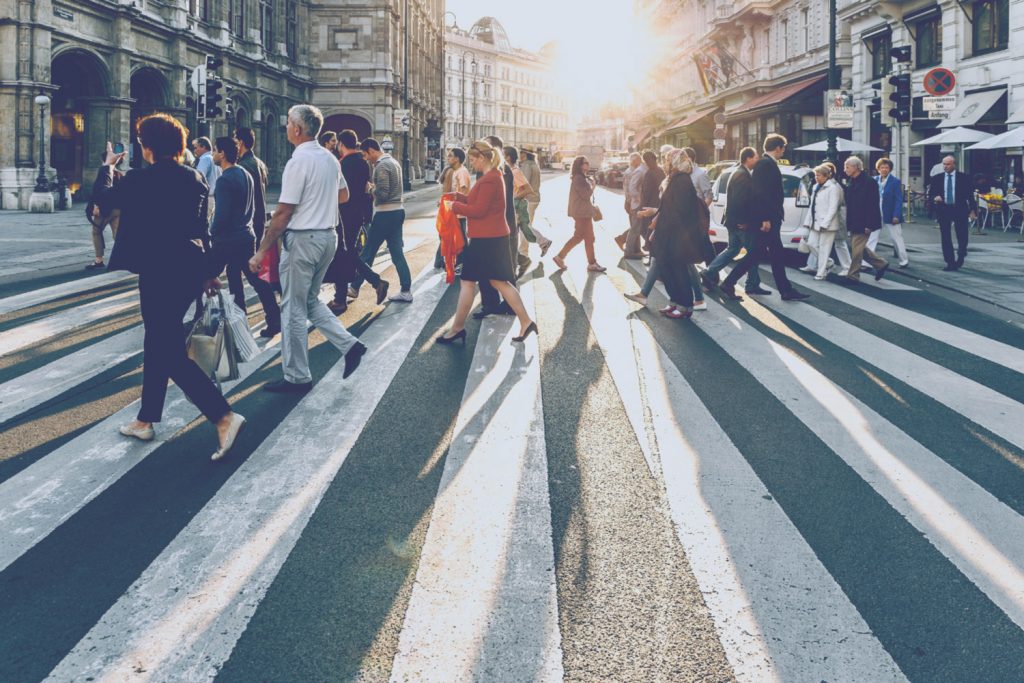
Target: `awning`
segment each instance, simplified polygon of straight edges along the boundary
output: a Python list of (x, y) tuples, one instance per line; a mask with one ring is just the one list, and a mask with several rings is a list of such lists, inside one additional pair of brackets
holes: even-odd
[(666, 132), (678, 129), (682, 129), (694, 124), (715, 112), (719, 108), (716, 106), (711, 106), (694, 112), (687, 116), (682, 118), (665, 128), (662, 132)]
[(797, 95), (808, 88), (821, 84), (826, 80), (826, 76), (820, 75), (775, 89), (770, 92), (752, 99), (726, 114), (731, 117), (779, 104)]
[(1008, 118), (1006, 122), (1008, 124), (1024, 124), (1024, 108), (1019, 109)]
[(939, 128), (950, 128), (975, 125), (1006, 92), (1005, 88), (967, 94), (947, 118), (940, 123)]
[(645, 127), (639, 131), (633, 136), (633, 140), (632, 144), (639, 149), (639, 146), (643, 144), (650, 135), (652, 131), (652, 127)]

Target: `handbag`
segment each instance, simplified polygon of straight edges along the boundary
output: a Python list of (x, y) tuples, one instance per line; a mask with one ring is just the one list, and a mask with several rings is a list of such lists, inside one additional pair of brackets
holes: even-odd
[(593, 196), (591, 196), (592, 212), (592, 220), (598, 222), (603, 220), (603, 214), (599, 206), (595, 202)]
[(807, 237), (803, 237), (800, 242), (798, 246), (798, 252), (804, 254), (809, 254), (811, 251)]
[(279, 272), (280, 252), (280, 245), (279, 242), (267, 250), (260, 265), (258, 276), (261, 280), (271, 284), (275, 284), (280, 282)]
[[(195, 321), (189, 333), (186, 344), (188, 357), (194, 361), (206, 375), (219, 385), (223, 381), (235, 380), (240, 376), (233, 346), (234, 340), (224, 313), (225, 306), (222, 294), (218, 292), (217, 298), (208, 297), (202, 316)], [(211, 304), (218, 303), (218, 308)]]

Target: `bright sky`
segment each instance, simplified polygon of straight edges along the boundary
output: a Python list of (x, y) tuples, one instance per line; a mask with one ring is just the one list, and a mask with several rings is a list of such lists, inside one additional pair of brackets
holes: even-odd
[(560, 62), (556, 68), (558, 80), (567, 88), (575, 109), (593, 107), (609, 102), (627, 104), (631, 98), (628, 85), (636, 83), (638, 73), (651, 66), (653, 43), (633, 18), (633, 0), (446, 0), (447, 9), (454, 13), (460, 28), (469, 29), (480, 17), (493, 16), (505, 27), (513, 46), (535, 51), (548, 42), (556, 39), (560, 45)]

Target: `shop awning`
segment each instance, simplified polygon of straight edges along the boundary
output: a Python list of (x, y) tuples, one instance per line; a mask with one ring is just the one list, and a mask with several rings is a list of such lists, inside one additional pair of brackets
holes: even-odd
[(1008, 118), (1006, 122), (1008, 124), (1024, 124), (1024, 108), (1019, 109)]
[(779, 104), (799, 94), (809, 88), (821, 84), (825, 81), (826, 76), (819, 75), (781, 87), (747, 101), (732, 111), (727, 112), (728, 117), (732, 117)]
[(715, 112), (719, 108), (716, 106), (711, 106), (696, 111), (676, 121), (665, 128), (662, 132), (667, 132), (678, 129), (683, 129), (696, 123)]
[(649, 138), (652, 131), (652, 127), (646, 127), (639, 130), (633, 137), (632, 144), (638, 148)]
[(975, 125), (1006, 92), (1005, 88), (967, 94), (947, 118), (940, 123), (939, 128), (951, 128)]

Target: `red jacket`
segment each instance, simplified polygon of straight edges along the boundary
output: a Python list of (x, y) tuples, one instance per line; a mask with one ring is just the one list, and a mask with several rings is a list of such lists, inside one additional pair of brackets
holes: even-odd
[(511, 233), (505, 217), (505, 194), (504, 179), (500, 171), (492, 169), (475, 182), (468, 195), (456, 195), (457, 199), (454, 203), (452, 209), (456, 214), (467, 217), (468, 221), (467, 229), (470, 238), (492, 238), (505, 236)]

